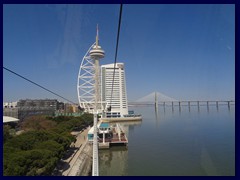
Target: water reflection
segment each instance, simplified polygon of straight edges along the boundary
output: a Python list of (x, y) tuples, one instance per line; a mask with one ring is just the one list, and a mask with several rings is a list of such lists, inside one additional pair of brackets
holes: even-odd
[[(100, 168), (100, 172), (99, 170), (100, 175), (111, 176), (121, 176), (126, 174), (127, 160), (128, 156), (128, 152), (126, 147), (111, 147), (111, 149), (99, 150), (99, 166), (105, 168)], [(111, 169), (111, 171), (108, 170)]]
[[(160, 125), (159, 120), (160, 122), (159, 116), (158, 107), (155, 106), (155, 117), (156, 123), (156, 127), (159, 127), (159, 123)], [(164, 110), (164, 112), (165, 112), (165, 111)]]
[[(118, 148), (100, 151), (100, 175), (158, 175), (162, 176), (171, 175), (235, 175), (235, 110), (234, 105), (230, 105), (231, 107), (229, 112), (228, 104), (217, 104), (209, 104), (207, 108), (207, 103), (203, 104), (194, 103), (189, 109), (189, 104), (181, 104), (180, 113), (174, 113), (174, 106), (171, 104), (163, 106), (163, 104), (157, 108), (153, 107), (135, 107), (134, 112), (143, 114), (143, 122), (125, 122), (120, 124), (128, 130), (128, 136), (129, 144), (127, 149), (119, 149)], [(175, 104), (175, 108), (179, 109), (178, 104)]]

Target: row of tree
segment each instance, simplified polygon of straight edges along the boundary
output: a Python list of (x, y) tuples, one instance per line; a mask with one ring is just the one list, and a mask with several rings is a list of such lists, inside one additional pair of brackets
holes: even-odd
[(80, 117), (56, 117), (34, 116), (30, 117), (24, 121), (21, 125), (22, 130), (24, 130), (24, 133), (14, 136), (10, 134), (11, 130), (9, 126), (5, 125), (3, 129), (3, 138), (4, 142), (3, 151), (3, 168), (5, 176), (38, 176), (51, 175), (53, 171), (56, 166), (58, 160), (62, 158), (64, 154), (67, 150), (72, 142), (76, 140), (74, 136), (72, 136), (70, 132), (74, 130), (79, 130), (93, 124), (93, 116), (90, 114), (85, 114)]

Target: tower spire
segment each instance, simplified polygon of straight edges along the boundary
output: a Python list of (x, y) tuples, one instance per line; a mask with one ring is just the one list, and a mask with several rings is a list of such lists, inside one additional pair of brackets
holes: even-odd
[(98, 25), (97, 23), (97, 29), (96, 42), (96, 48), (98, 48), (98, 44), (99, 38), (98, 39), (99, 34)]

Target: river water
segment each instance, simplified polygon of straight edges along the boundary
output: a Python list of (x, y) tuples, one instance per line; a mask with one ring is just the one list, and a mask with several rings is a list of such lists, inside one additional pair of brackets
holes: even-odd
[(207, 176), (216, 176), (235, 175), (235, 105), (231, 105), (230, 109), (224, 104), (218, 107), (211, 105), (208, 110), (207, 105), (201, 106), (199, 110), (197, 106), (191, 106), (190, 111), (188, 106), (182, 106), (181, 111), (176, 105), (173, 110), (171, 105), (166, 107), (160, 106), (156, 112), (154, 106), (138, 107), (131, 107), (130, 109), (134, 110), (136, 114), (142, 114), (143, 118), (142, 122), (128, 123), (121, 123), (127, 133), (129, 142), (127, 147), (112, 147), (107, 150), (99, 150), (99, 176), (164, 176)]

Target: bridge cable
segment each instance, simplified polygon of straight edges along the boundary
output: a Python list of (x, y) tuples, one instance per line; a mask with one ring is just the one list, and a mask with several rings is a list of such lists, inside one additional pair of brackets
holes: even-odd
[(115, 53), (114, 68), (113, 77), (112, 84), (111, 93), (110, 106), (109, 110), (111, 111), (111, 106), (113, 93), (113, 89), (115, 76), (115, 71), (117, 59), (118, 49), (119, 38), (120, 32), (121, 23), (122, 11), (122, 4), (120, 4), (119, 20), (118, 25), (118, 30), (117, 37), (116, 48)]
[(58, 94), (46, 88), (41, 85), (40, 85), (37, 83), (19, 74), (3, 66), (3, 70), (4, 69), (14, 74), (27, 81), (45, 90), (63, 99), (73, 104), (77, 104), (73, 102), (74, 101), (69, 100)]

